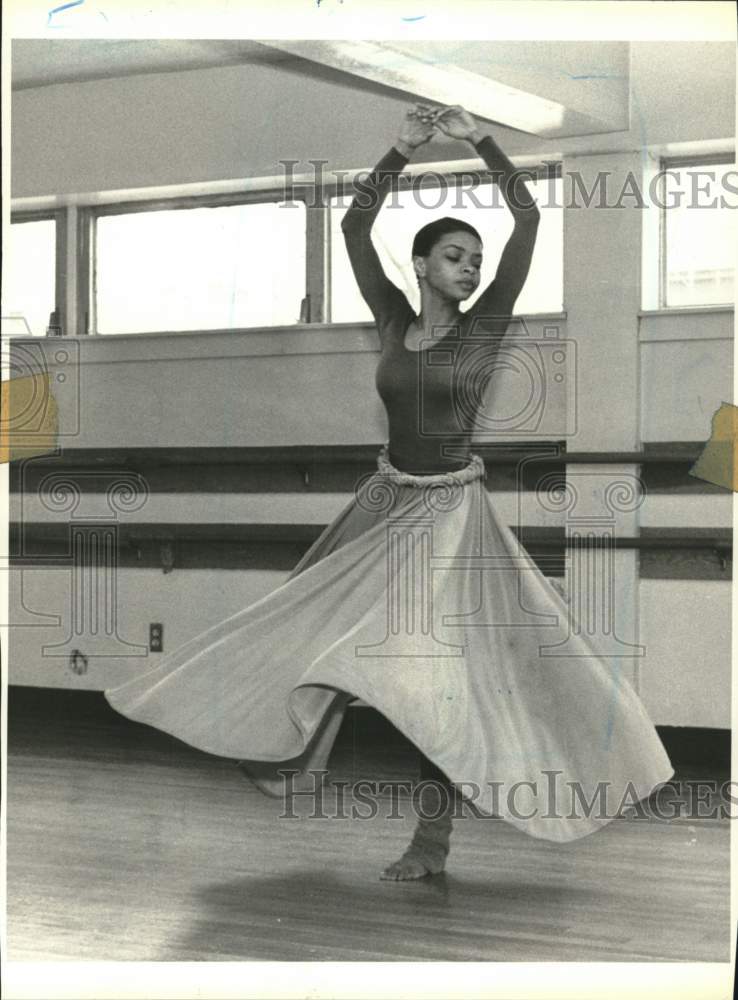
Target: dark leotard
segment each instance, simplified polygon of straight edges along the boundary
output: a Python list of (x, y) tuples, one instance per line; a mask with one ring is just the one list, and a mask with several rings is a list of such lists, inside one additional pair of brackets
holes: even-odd
[[(342, 225), (349, 256), (360, 291), (374, 315), (380, 337), (381, 354), (375, 377), (376, 388), (386, 408), (389, 426), (389, 459), (397, 468), (420, 475), (463, 468), (469, 461), (471, 438), (478, 409), (502, 339), (509, 323), (512, 307), (526, 274), (532, 248), (531, 235), (515, 230), (505, 250), (496, 277), (457, 326), (453, 326), (431, 341), (423, 341), (418, 352), (405, 347), (406, 332), (416, 316), (404, 294), (387, 278), (371, 240), (371, 228), (394, 179), (398, 176), (409, 160), (393, 146), (380, 161), (368, 178), (360, 183)], [(490, 167), (495, 167), (492, 142), (487, 136), (475, 145)]]

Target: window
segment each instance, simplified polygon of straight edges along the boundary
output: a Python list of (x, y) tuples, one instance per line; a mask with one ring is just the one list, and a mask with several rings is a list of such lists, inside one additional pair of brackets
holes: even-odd
[(716, 157), (709, 162), (704, 160), (680, 161), (663, 161), (662, 166), (662, 186), (660, 202), (662, 206), (662, 231), (660, 304), (662, 308), (730, 304), (734, 298), (734, 257), (736, 240), (735, 209), (738, 205), (735, 193), (736, 179), (735, 164)]
[(112, 214), (96, 213), (92, 332), (107, 334), (221, 329), (293, 324), (299, 321), (301, 304), (306, 292), (306, 218), (304, 202), (266, 202), (155, 210), (148, 209)]
[(2, 331), (4, 335), (44, 336), (49, 323), (50, 315), (57, 305), (56, 282), (56, 260), (57, 220), (49, 218), (12, 221), (9, 229), (8, 246), (4, 255), (5, 261), (4, 278), (2, 292)]
[[(413, 236), (422, 225), (442, 216), (463, 219), (475, 227), (483, 238), (484, 252), (480, 289), (464, 308), (471, 307), (483, 288), (494, 278), (498, 260), (513, 227), (512, 216), (500, 197), (495, 185), (489, 182), (473, 187), (416, 185), (414, 189), (400, 188), (396, 194), (389, 194), (376, 220), (372, 233), (374, 243), (388, 277), (405, 293), (415, 310), (419, 310), (419, 293), (410, 255)], [(563, 310), (563, 208), (561, 179), (550, 177), (527, 182), (541, 210), (541, 219), (529, 276), (515, 306), (515, 314), (557, 312)], [(372, 319), (371, 313), (361, 297), (350, 266), (340, 226), (350, 200), (350, 193), (331, 199), (331, 318), (333, 322), (367, 321)]]

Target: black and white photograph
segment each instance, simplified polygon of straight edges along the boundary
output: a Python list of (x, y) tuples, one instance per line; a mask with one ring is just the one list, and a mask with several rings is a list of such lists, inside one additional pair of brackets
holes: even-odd
[(4, 997), (262, 997), (730, 997), (737, 930), (731, 920), (731, 836), (738, 784), (731, 780), (733, 495), (738, 486), (733, 343), (738, 204), (735, 11), (726, 3), (409, 3), (128, 3), (8, 4), (4, 14), (2, 348), (0, 604), (3, 678)]

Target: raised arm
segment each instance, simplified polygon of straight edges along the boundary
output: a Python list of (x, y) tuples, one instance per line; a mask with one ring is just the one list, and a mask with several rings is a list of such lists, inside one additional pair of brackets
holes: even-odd
[(342, 221), (342, 229), (351, 265), (362, 296), (379, 324), (383, 323), (396, 311), (408, 305), (405, 295), (387, 278), (371, 238), (372, 227), (395, 178), (402, 172), (415, 148), (429, 140), (435, 130), (431, 122), (420, 117), (416, 109), (411, 109), (407, 114), (398, 140), (382, 158), (368, 177), (355, 183), (356, 193)]
[(514, 218), (514, 229), (502, 253), (494, 279), (483, 291), (473, 307), (474, 313), (506, 316), (510, 314), (528, 276), (540, 217), (540, 213), (525, 183), (525, 172), (516, 169), (491, 136), (480, 131), (473, 119), (462, 107), (454, 106), (436, 118), (436, 126), (449, 137), (469, 140), (490, 169), (506, 203)]

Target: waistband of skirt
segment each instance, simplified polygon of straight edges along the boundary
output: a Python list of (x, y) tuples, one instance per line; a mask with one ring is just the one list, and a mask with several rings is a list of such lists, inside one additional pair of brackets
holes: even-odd
[(383, 444), (377, 458), (377, 467), (379, 473), (398, 485), (424, 487), (432, 485), (464, 485), (487, 476), (484, 461), (480, 455), (472, 454), (468, 465), (461, 469), (442, 473), (423, 475), (408, 473), (393, 466), (389, 459), (389, 442)]

